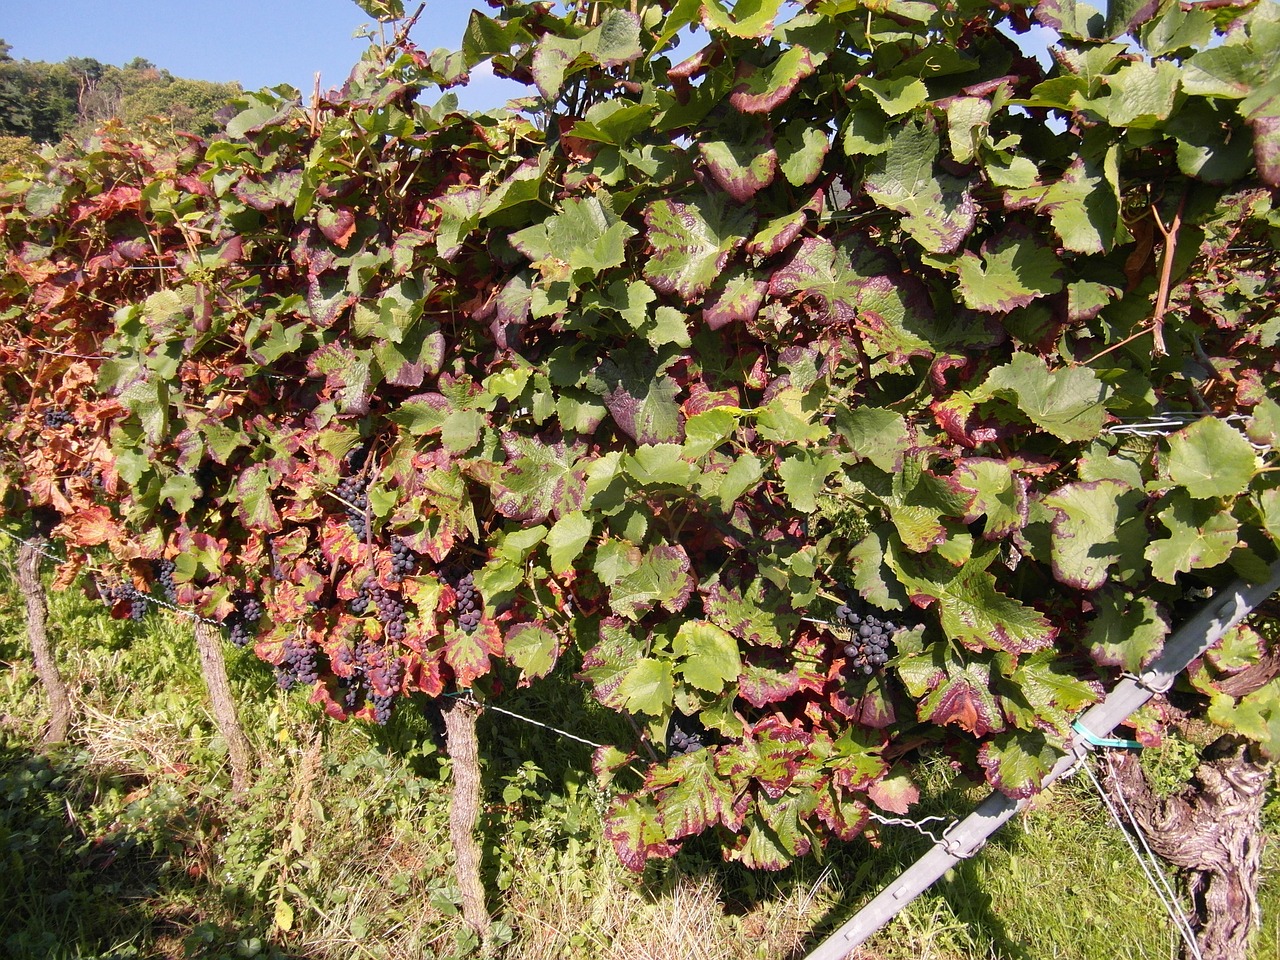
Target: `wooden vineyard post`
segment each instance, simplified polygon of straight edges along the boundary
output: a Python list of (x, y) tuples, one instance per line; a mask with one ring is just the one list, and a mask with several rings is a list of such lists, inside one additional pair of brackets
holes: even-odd
[(461, 893), (464, 919), (480, 938), (483, 956), (492, 956), (491, 926), (480, 875), (481, 853), (475, 835), (479, 815), (481, 788), (476, 723), (481, 707), (472, 701), (455, 698), (443, 711), (453, 787), (450, 808), (450, 831), (455, 857), (456, 876)]
[(38, 675), (48, 697), (50, 708), (50, 720), (42, 741), (47, 745), (65, 741), (70, 724), (71, 706), (67, 688), (59, 672), (47, 632), (47, 601), (40, 575), (41, 552), (34, 541), (20, 541), (18, 553), (17, 579), (25, 604), (28, 641), (31, 647)]
[(227, 745), (230, 764), (233, 794), (240, 796), (247, 789), (254, 760), (252, 748), (239, 721), (227, 674), (220, 633), (215, 624), (198, 619), (195, 623), (195, 640), (216, 723)]

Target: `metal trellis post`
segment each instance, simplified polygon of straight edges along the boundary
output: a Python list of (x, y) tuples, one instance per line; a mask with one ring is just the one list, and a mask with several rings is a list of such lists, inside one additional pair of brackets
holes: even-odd
[[(1270, 566), (1270, 579), (1253, 585), (1237, 580), (1209, 598), (1167, 640), (1163, 650), (1140, 676), (1123, 678), (1102, 701), (1089, 709), (1076, 722), (1067, 754), (1059, 760), (1042, 782), (1042, 789), (1073, 770), (1095, 746), (1155, 694), (1167, 691), (1181, 672), (1280, 587), (1280, 560)], [(976, 854), (991, 835), (1025, 806), (1027, 800), (1015, 800), (994, 791), (968, 817), (949, 828), (938, 843), (867, 905), (807, 956), (806, 960), (843, 960), (958, 862)]]

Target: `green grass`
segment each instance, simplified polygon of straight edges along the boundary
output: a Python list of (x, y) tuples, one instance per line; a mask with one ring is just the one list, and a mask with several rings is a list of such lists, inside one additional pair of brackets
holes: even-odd
[[(11, 589), (0, 585), (0, 955), (18, 958), (380, 958), (472, 956), (477, 946), (461, 920), (448, 839), (448, 762), (433, 745), (430, 723), (411, 709), (400, 709), (387, 728), (327, 722), (303, 698), (277, 692), (268, 668), (247, 653), (228, 650), (233, 687), (261, 762), (248, 798), (230, 800), (224, 748), (207, 708), (188, 623), (155, 616), (140, 626), (116, 622), (72, 591), (52, 597), (51, 628), (77, 710), (72, 744), (50, 755), (37, 752), (44, 703), (25, 649), (21, 612)], [(504, 958), (800, 958), (927, 849), (931, 841), (908, 829), (891, 826), (774, 875), (722, 863), (714, 843), (697, 838), (674, 861), (655, 863), (639, 878), (620, 868), (601, 832), (600, 817), (610, 798), (589, 773), (590, 748), (491, 711), (480, 718), (487, 793), (482, 823), (485, 879)], [(1121, 837), (1084, 780), (1062, 784), (909, 907), (865, 948), (864, 956), (881, 960), (1103, 960), (1171, 957), (1168, 922)], [(509, 709), (603, 742), (629, 737), (627, 722), (583, 698), (579, 685), (567, 681), (503, 699)], [(916, 815), (963, 815), (985, 795), (936, 760), (923, 768), (924, 797)], [(1267, 880), (1255, 960), (1280, 960), (1280, 888)], [(1176, 744), (1153, 761), (1170, 784), (1186, 774), (1187, 752)]]

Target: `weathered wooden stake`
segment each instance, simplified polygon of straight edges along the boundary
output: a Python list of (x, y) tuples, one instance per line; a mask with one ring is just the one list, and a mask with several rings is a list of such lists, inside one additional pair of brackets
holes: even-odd
[(450, 758), (453, 787), (450, 809), (450, 831), (455, 857), (456, 878), (461, 892), (464, 919), (480, 938), (483, 956), (491, 956), (493, 952), (490, 917), (485, 904), (484, 888), (480, 876), (481, 852), (475, 836), (480, 810), (481, 786), (476, 723), (480, 710), (478, 704), (455, 698), (444, 710), (447, 750)]
[(23, 541), (19, 544), (17, 572), (18, 583), (25, 602), (28, 640), (31, 646), (37, 672), (49, 700), (50, 720), (42, 741), (47, 745), (66, 741), (71, 717), (71, 704), (67, 688), (59, 672), (47, 632), (47, 601), (40, 575), (41, 553), (36, 543)]
[(251, 770), (254, 764), (254, 753), (240, 723), (227, 674), (220, 633), (214, 624), (200, 620), (195, 623), (195, 640), (201, 663), (201, 670), (207, 686), (215, 720), (228, 747), (233, 794), (240, 796), (248, 788)]

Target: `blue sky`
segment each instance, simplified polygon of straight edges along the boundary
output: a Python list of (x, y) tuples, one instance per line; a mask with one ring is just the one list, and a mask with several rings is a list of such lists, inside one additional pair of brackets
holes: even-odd
[[(352, 35), (371, 20), (352, 0), (43, 0), (35, 4), (6, 0), (0, 4), (0, 37), (10, 44), (13, 58), (57, 62), (76, 55), (118, 65), (140, 56), (178, 76), (217, 81), (237, 80), (248, 90), (287, 82), (309, 96), (318, 70), (325, 88), (340, 86), (368, 43)], [(458, 48), (472, 7), (492, 12), (481, 0), (430, 0), (411, 37), (422, 49)], [(466, 91), (458, 91), (462, 105), (473, 109), (499, 105), (523, 89), (479, 70)], [(416, 9), (416, 4), (407, 0), (406, 9)]]

